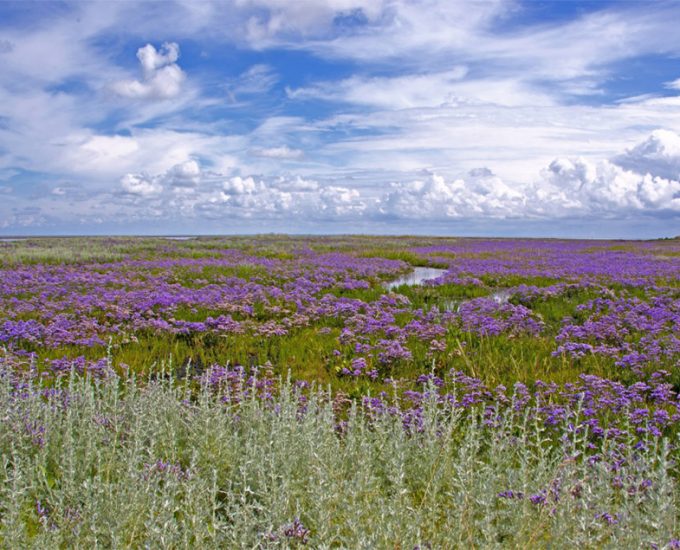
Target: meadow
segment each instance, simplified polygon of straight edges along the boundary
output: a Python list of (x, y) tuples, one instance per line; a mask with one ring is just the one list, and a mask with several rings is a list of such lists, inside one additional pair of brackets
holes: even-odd
[[(456, 548), (465, 545), (487, 548), (680, 548), (680, 471), (680, 240), (600, 241), (338, 236), (308, 237), (270, 235), (254, 237), (30, 239), (0, 242), (0, 546), (6, 547), (226, 548)], [(427, 267), (430, 278), (413, 285), (398, 281)]]

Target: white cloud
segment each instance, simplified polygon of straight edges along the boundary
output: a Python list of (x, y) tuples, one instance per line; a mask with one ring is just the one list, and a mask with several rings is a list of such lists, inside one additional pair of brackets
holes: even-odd
[(162, 128), (143, 128), (134, 130), (130, 136), (66, 136), (61, 139), (61, 145), (54, 154), (61, 153), (50, 167), (75, 177), (87, 174), (90, 188), (95, 185), (103, 187), (109, 182), (120, 177), (121, 173), (138, 173), (163, 174), (163, 184), (187, 187), (195, 185), (205, 175), (199, 160), (212, 169), (224, 171), (232, 170), (240, 164), (234, 153), (247, 147), (245, 140), (237, 136), (210, 135), (199, 131), (178, 131)]
[(121, 96), (138, 99), (167, 99), (175, 97), (180, 93), (182, 84), (186, 78), (185, 74), (176, 62), (179, 57), (179, 46), (175, 43), (164, 43), (158, 51), (151, 43), (138, 49), (137, 54), (143, 73), (143, 80), (121, 80), (113, 84), (112, 90)]
[[(656, 161), (660, 166), (673, 165), (680, 157), (680, 149), (673, 148), (679, 137), (670, 131), (657, 131), (616, 159), (626, 156), (630, 166), (625, 168), (607, 159), (556, 158), (531, 183), (504, 180), (487, 167), (476, 168), (459, 177), (451, 177), (435, 172), (429, 172), (417, 179), (393, 182), (387, 191), (375, 193), (376, 187), (369, 185), (365, 193), (355, 186), (324, 183), (298, 175), (273, 177), (237, 175), (225, 178), (216, 173), (203, 171), (196, 160), (185, 161), (158, 175), (128, 174), (120, 182), (126, 192), (149, 200), (158, 216), (179, 212), (188, 217), (203, 216), (213, 219), (230, 217), (253, 219), (260, 216), (262, 220), (287, 218), (292, 220), (377, 219), (420, 221), (503, 219), (531, 220), (598, 216), (621, 218), (636, 213), (680, 213), (680, 181), (659, 176), (658, 170), (648, 171), (651, 162)], [(161, 196), (165, 187), (180, 185), (191, 188), (191, 192)]]
[(195, 159), (190, 159), (172, 166), (165, 173), (150, 176), (145, 173), (127, 173), (120, 181), (122, 188), (128, 193), (144, 196), (155, 196), (160, 194), (164, 189), (169, 188), (180, 194), (189, 193), (195, 188), (206, 181), (212, 181), (213, 176), (203, 171), (199, 163)]
[[(636, 3), (592, 9), (566, 20), (519, 25), (508, 31), (503, 28), (504, 18), (516, 16), (521, 23), (524, 6), (513, 0), (500, 0), (475, 3), (473, 10), (465, 0), (427, 0), (420, 2), (395, 0), (378, 6), (380, 14), (373, 19), (379, 24), (363, 26), (341, 35), (326, 34), (325, 39), (309, 40), (299, 46), (329, 57), (374, 62), (378, 60), (398, 63), (402, 67), (417, 67), (421, 70), (444, 66), (454, 58), (457, 63), (474, 64), (486, 74), (494, 73), (500, 81), (503, 77), (526, 83), (532, 80), (549, 80), (562, 84), (557, 93), (593, 93), (609, 75), (605, 65), (619, 60), (649, 54), (679, 54), (680, 39), (674, 31), (678, 8), (672, 3), (660, 3), (651, 11)], [(294, 48), (292, 37), (286, 44)]]
[[(347, 219), (361, 214), (367, 208), (358, 190), (336, 185), (323, 185), (316, 181), (297, 176), (285, 177), (233, 176), (220, 180), (219, 174), (202, 171), (199, 165), (191, 166), (190, 161), (161, 174), (152, 175), (127, 173), (120, 181), (121, 188), (126, 194), (136, 196), (135, 203), (130, 203), (123, 194), (120, 199), (130, 212), (153, 211), (156, 217), (171, 216), (174, 220), (179, 216), (186, 218), (205, 217), (211, 219), (253, 219), (259, 217), (265, 222), (272, 219), (324, 220)], [(179, 172), (190, 173), (195, 184), (191, 187), (176, 187), (177, 176)], [(168, 193), (162, 192), (169, 187), (173, 191)]]
[(580, 159), (557, 159), (544, 172), (541, 193), (536, 193), (536, 198), (540, 200), (543, 207), (554, 208), (556, 214), (563, 214), (572, 211), (580, 211), (585, 214), (593, 212), (609, 213), (624, 215), (634, 211), (671, 211), (680, 212), (680, 181), (670, 180), (646, 173), (642, 173), (626, 170), (608, 161), (593, 163)]
[[(238, 161), (229, 153), (246, 147), (241, 140), (225, 136), (210, 136), (201, 132), (175, 131), (162, 128), (147, 128), (135, 130), (131, 135), (108, 135), (92, 134), (86, 131), (67, 133), (56, 137), (56, 127), (46, 142), (39, 141), (32, 148), (27, 138), (14, 142), (15, 153), (20, 153), (24, 163), (18, 165), (30, 169), (56, 172), (68, 176), (72, 181), (86, 177), (88, 188), (108, 186), (112, 180), (119, 180), (121, 173), (140, 173), (165, 174), (165, 182), (174, 186), (193, 186), (201, 169), (197, 159), (208, 158), (207, 165), (219, 164), (233, 168)], [(4, 134), (0, 128), (0, 145)]]
[(143, 70), (145, 78), (152, 78), (158, 69), (165, 67), (165, 66), (175, 64), (179, 57), (179, 46), (175, 43), (164, 43), (158, 51), (150, 43), (137, 50), (137, 55)]
[[(574, 219), (626, 220), (649, 215), (668, 220), (680, 216), (680, 181), (646, 173), (647, 164), (642, 161), (637, 169), (626, 169), (606, 159), (562, 158), (555, 159), (530, 183), (507, 180), (484, 167), (471, 170), (459, 177), (451, 177), (435, 172), (423, 173), (419, 178), (395, 180), (386, 191), (369, 182), (360, 189), (358, 181), (347, 178), (347, 184), (312, 179), (299, 175), (283, 176), (225, 175), (203, 169), (196, 159), (189, 159), (155, 175), (128, 173), (120, 181), (119, 193), (102, 192), (98, 195), (85, 195), (78, 191), (77, 203), (67, 206), (60, 196), (75, 196), (64, 184), (53, 188), (50, 203), (47, 197), (34, 200), (18, 215), (6, 211), (4, 216), (12, 221), (11, 226), (47, 223), (48, 218), (41, 213), (49, 208), (51, 216), (61, 213), (86, 219), (111, 220), (172, 220), (174, 224), (185, 224), (192, 220), (250, 220), (259, 227), (271, 227), (272, 223), (294, 224), (301, 228), (319, 224), (341, 222), (371, 228), (361, 223), (388, 223), (385, 227), (422, 228), (424, 224), (456, 222), (495, 224), (509, 219), (514, 224), (550, 220), (557, 227)], [(647, 139), (627, 151), (643, 151)], [(673, 143), (673, 136), (666, 136), (666, 142)], [(657, 149), (652, 149), (648, 156), (653, 157)]]
[[(416, 52), (423, 54), (441, 53), (448, 46), (464, 44), (473, 37), (476, 29), (482, 29), (497, 17), (503, 16), (515, 2), (511, 0), (493, 0), (477, 3), (471, 10), (468, 2), (460, 0), (410, 2), (401, 0), (305, 0), (297, 2), (288, 2), (276, 0), (251, 0), (248, 4), (266, 8), (266, 13), (249, 17), (247, 39), (256, 47), (264, 47), (282, 43), (310, 49), (329, 56), (359, 59), (401, 59), (412, 62), (411, 56)], [(300, 36), (307, 38), (306, 42), (300, 43)]]
[(613, 158), (616, 164), (642, 174), (648, 174), (665, 178), (680, 180), (680, 136), (674, 132), (662, 129), (657, 129), (647, 139), (630, 149), (624, 154)]
[(245, 177), (237, 176), (232, 177), (222, 183), (222, 190), (228, 195), (248, 195), (274, 193), (293, 193), (301, 196), (305, 194), (313, 193), (319, 190), (320, 186), (318, 182), (311, 180), (304, 179), (298, 175), (294, 177), (285, 177), (281, 176), (271, 179), (266, 182), (262, 179), (256, 179), (252, 176)]
[(199, 197), (193, 206), (195, 210), (207, 213), (213, 218), (230, 216), (244, 218), (249, 218), (260, 216), (264, 219), (270, 216), (290, 211), (293, 203), (293, 195), (288, 192), (280, 191), (262, 180), (257, 180), (251, 176), (245, 177), (235, 176), (222, 183), (222, 190), (215, 193), (209, 193)]
[(361, 196), (359, 190), (338, 186), (329, 186), (322, 189), (320, 193), (320, 205), (321, 212), (329, 212), (336, 216), (356, 215), (362, 212), (366, 209), (366, 204), (361, 201)]
[(246, 22), (246, 39), (254, 46), (259, 48), (268, 46), (287, 36), (319, 37), (332, 30), (337, 17), (343, 15), (373, 21), (380, 17), (388, 3), (384, 0), (300, 0), (293, 2), (282, 0), (236, 0), (236, 6), (245, 10)]
[(162, 185), (155, 179), (139, 174), (126, 174), (121, 178), (120, 183), (124, 191), (130, 194), (145, 197), (157, 195), (163, 191)]
[(680, 78), (677, 79), (666, 83), (666, 88), (677, 90), (680, 90)]
[(426, 178), (404, 183), (392, 183), (392, 190), (381, 199), (381, 213), (404, 218), (429, 220), (436, 219), (476, 217), (514, 217), (525, 211), (525, 198), (521, 192), (513, 189), (487, 169), (479, 169), (470, 173), (467, 177), (447, 182), (443, 176), (433, 173)]
[(315, 191), (319, 189), (319, 183), (316, 181), (302, 178), (302, 177), (298, 175), (292, 178), (280, 176), (273, 181), (272, 185), (279, 189), (288, 191), (309, 192)]
[(139, 150), (139, 143), (133, 137), (114, 135), (115, 136), (95, 135), (86, 139), (78, 148), (74, 148), (70, 159), (76, 166), (77, 170), (88, 171), (111, 171), (120, 170), (121, 163), (124, 163)]
[(266, 64), (255, 64), (232, 81), (227, 83), (227, 90), (232, 101), (238, 101), (244, 96), (267, 93), (276, 84), (279, 78), (273, 68)]
[(434, 173), (427, 178), (403, 183), (393, 183), (390, 191), (384, 194), (380, 201), (380, 214), (398, 218), (435, 220), (463, 218), (523, 218), (528, 219), (594, 215), (624, 217), (636, 212), (649, 213), (659, 212), (680, 213), (680, 178), (669, 179), (658, 175), (654, 162), (663, 169), (680, 161), (680, 149), (673, 149), (680, 136), (668, 131), (655, 131), (649, 138), (627, 152), (628, 170), (606, 159), (595, 162), (580, 158), (557, 158), (542, 171), (539, 179), (530, 184), (509, 184), (485, 168), (473, 170), (464, 177), (449, 181), (444, 176)]
[(55, 16), (53, 10), (43, 9), (39, 6), (35, 9), (29, 25), (15, 24), (4, 21), (0, 43), (3, 69), (0, 73), (0, 83), (13, 83), (13, 87), (22, 91), (35, 90), (35, 87), (67, 80), (85, 78), (91, 83), (102, 83), (117, 72), (115, 68), (108, 65), (108, 57), (91, 44), (102, 31), (115, 25), (120, 11), (119, 3), (108, 2), (98, 5), (85, 3), (65, 5), (61, 16)]
[(13, 208), (9, 214), (0, 218), (0, 228), (6, 228), (15, 227), (24, 228), (43, 225), (49, 221), (40, 207), (31, 206), (27, 206), (22, 208)]
[(323, 82), (312, 87), (286, 90), (291, 99), (321, 99), (346, 102), (383, 108), (398, 109), (438, 105), (454, 101), (456, 97), (456, 84), (462, 80), (467, 73), (467, 67), (459, 66), (449, 71), (427, 74), (412, 74), (393, 77), (364, 77), (356, 76), (337, 82)]
[(170, 182), (173, 185), (181, 187), (193, 187), (199, 183), (201, 174), (201, 168), (196, 160), (192, 159), (174, 166), (167, 172), (167, 178)]
[(517, 78), (498, 78), (490, 77), (466, 79), (467, 67), (461, 66), (445, 72), (407, 74), (393, 77), (373, 77), (355, 76), (336, 82), (322, 82), (309, 87), (286, 90), (289, 98), (300, 100), (321, 99), (331, 101), (342, 102), (388, 110), (467, 105), (478, 105), (489, 104), (505, 107), (528, 106), (550, 106), (556, 104), (556, 99), (550, 94)]
[(266, 148), (259, 148), (251, 149), (250, 152), (253, 156), (267, 158), (287, 160), (298, 160), (304, 158), (304, 152), (299, 149), (295, 149), (284, 145), (285, 146)]
[(254, 194), (258, 187), (262, 188), (262, 183), (258, 185), (252, 177), (242, 178), (239, 176), (235, 176), (224, 182), (222, 188), (227, 195), (235, 195)]

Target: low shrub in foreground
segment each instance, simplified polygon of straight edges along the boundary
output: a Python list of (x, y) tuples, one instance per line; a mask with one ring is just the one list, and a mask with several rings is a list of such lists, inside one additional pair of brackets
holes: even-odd
[(654, 431), (628, 417), (614, 429), (594, 437), (584, 422), (575, 427), (575, 419), (583, 417), (583, 399), (564, 404), (562, 413), (546, 423), (544, 403), (529, 404), (521, 392), (508, 399), (490, 396), (461, 407), (455, 399), (441, 399), (434, 378), (428, 381), (415, 407), (387, 395), (352, 403), (337, 395), (283, 381), (275, 385), (224, 369), (208, 372), (199, 380), (188, 377), (181, 383), (162, 376), (141, 381), (110, 373), (97, 380), (72, 373), (48, 389), (32, 376), (4, 370), (0, 387), (0, 546), (8, 548), (289, 548), (293, 547), (396, 548), (514, 547), (523, 548), (677, 548), (680, 519), (678, 512), (677, 430)]

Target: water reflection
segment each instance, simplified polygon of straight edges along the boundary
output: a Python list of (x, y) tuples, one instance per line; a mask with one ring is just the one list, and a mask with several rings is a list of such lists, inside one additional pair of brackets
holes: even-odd
[(415, 267), (413, 271), (385, 284), (385, 288), (389, 290), (403, 285), (407, 285), (411, 286), (416, 285), (420, 285), (423, 281), (435, 279), (446, 273), (446, 269), (426, 267)]
[[(421, 284), (425, 281), (436, 279), (448, 271), (445, 269), (425, 267), (415, 267), (413, 271), (383, 285), (387, 290), (391, 290), (403, 285), (407, 285), (412, 286)], [(497, 289), (483, 297), (493, 299), (497, 304), (504, 304), (508, 302), (512, 295), (511, 289)], [(440, 307), (444, 311), (458, 311), (463, 303), (470, 301), (472, 298), (461, 298), (459, 299), (446, 299), (440, 302)]]

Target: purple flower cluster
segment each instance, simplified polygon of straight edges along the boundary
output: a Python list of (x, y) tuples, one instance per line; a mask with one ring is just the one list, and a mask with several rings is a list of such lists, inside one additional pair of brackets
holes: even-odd
[(490, 298), (477, 298), (463, 303), (458, 310), (458, 319), (447, 316), (452, 321), (457, 322), (465, 332), (471, 332), (486, 336), (493, 336), (501, 334), (519, 335), (523, 334), (536, 336), (542, 332), (544, 326), (542, 320), (528, 308), (522, 305), (515, 305), (508, 303), (501, 304)]
[(449, 264), (449, 272), (438, 281), (439, 283), (456, 282), (464, 278), (476, 279), (483, 282), (515, 277), (526, 278), (544, 278), (577, 283), (604, 283), (648, 288), (653, 285), (664, 285), (677, 280), (680, 264), (677, 242), (652, 242), (570, 241), (526, 239), (500, 240), (460, 239), (454, 244), (411, 248), (412, 252), (427, 256), (439, 264)]
[(342, 367), (341, 374), (355, 377), (359, 377), (363, 375), (366, 375), (373, 380), (377, 379), (378, 375), (378, 371), (375, 369), (369, 369), (368, 363), (364, 357), (357, 357), (352, 360), (349, 367)]
[(292, 522), (275, 531), (265, 534), (265, 540), (272, 542), (286, 542), (287, 544), (294, 543), (305, 545), (309, 542), (310, 530), (306, 528), (300, 519), (296, 517)]
[(623, 447), (637, 445), (642, 448), (650, 438), (655, 439), (676, 431), (680, 425), (680, 395), (668, 380), (670, 373), (662, 371), (653, 374), (647, 382), (639, 382), (629, 385), (591, 375), (581, 375), (577, 382), (563, 384), (536, 382), (532, 389), (521, 383), (516, 383), (511, 392), (504, 387), (489, 388), (478, 379), (453, 370), (444, 378), (424, 374), (417, 379), (424, 389), (404, 391), (403, 396), (409, 406), (405, 408), (393, 402), (384, 394), (378, 397), (364, 398), (363, 404), (370, 415), (398, 414), (403, 416), (405, 427), (417, 430), (424, 405), (429, 401), (463, 410), (483, 408), (482, 424), (490, 429), (500, 429), (509, 418), (526, 417), (541, 423), (550, 432), (559, 433), (566, 425), (571, 433), (585, 435), (593, 442), (619, 442)]
[[(18, 265), (0, 269), (0, 343), (17, 355), (49, 351), (50, 357), (63, 353), (50, 367), (56, 373), (76, 371), (103, 372), (106, 365), (83, 359), (98, 354), (84, 349), (131, 344), (143, 336), (170, 335), (178, 338), (247, 337), (262, 341), (277, 341), (313, 327), (317, 334), (337, 337), (336, 353), (324, 360), (330, 370), (342, 376), (373, 379), (391, 375), (398, 366), (450, 361), (469, 334), (475, 338), (535, 338), (550, 342), (555, 356), (575, 360), (596, 355), (642, 378), (657, 368), (674, 368), (680, 360), (680, 301), (676, 287), (680, 270), (680, 248), (676, 242), (618, 243), (603, 241), (500, 240), (461, 239), (445, 245), (415, 247), (409, 251), (428, 261), (447, 266), (447, 272), (420, 290), (435, 297), (433, 302), (416, 302), (381, 287), (382, 282), (408, 270), (406, 262), (349, 253), (319, 253), (299, 244), (277, 258), (231, 249), (214, 249), (204, 257), (182, 256), (181, 244), (167, 245), (144, 256), (115, 263), (95, 262), (49, 265)], [(561, 323), (544, 319), (539, 310), (548, 303), (574, 297), (577, 303)], [(436, 293), (443, 284), (447, 291), (470, 291), (475, 296), (487, 291), (489, 296), (452, 300), (454, 307)]]
[[(18, 348), (77, 346), (102, 346), (112, 336), (122, 341), (139, 332), (240, 334), (250, 332), (266, 337), (285, 335), (293, 328), (307, 325), (324, 313), (317, 303), (325, 296), (334, 288), (347, 290), (368, 288), (372, 279), (393, 276), (406, 267), (403, 262), (373, 258), (360, 258), (338, 254), (319, 254), (303, 251), (293, 260), (276, 260), (225, 250), (216, 258), (177, 258), (158, 260), (130, 260), (115, 264), (97, 263), (73, 265), (33, 265), (0, 269), (0, 342)], [(196, 314), (199, 310), (216, 311), (199, 320), (185, 318)], [(240, 269), (252, 272), (247, 279), (236, 276)]]
[(84, 356), (79, 356), (75, 358), (70, 358), (64, 357), (60, 359), (54, 359), (49, 362), (49, 371), (56, 375), (66, 375), (73, 371), (79, 374), (88, 374), (95, 377), (103, 377), (112, 373), (112, 369), (109, 361), (106, 357), (95, 361), (91, 360), (87, 360)]
[(560, 344), (554, 354), (566, 354), (577, 358), (589, 354), (595, 354), (614, 357), (617, 365), (641, 372), (646, 366), (668, 362), (678, 364), (680, 355), (680, 299), (674, 299), (669, 296), (656, 296), (645, 302), (636, 298), (623, 298), (615, 299), (599, 298), (578, 306), (576, 314), (583, 319), (566, 319), (555, 340)]

